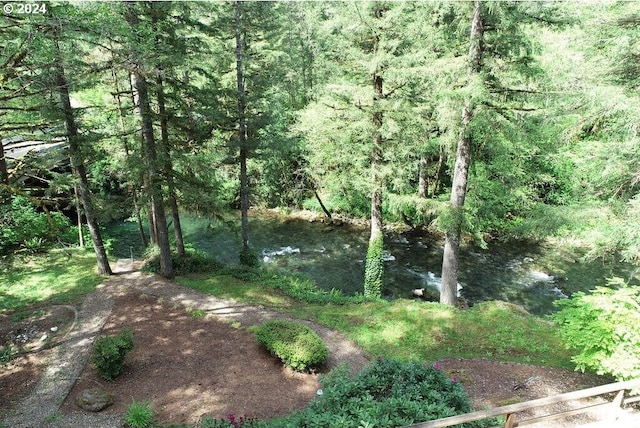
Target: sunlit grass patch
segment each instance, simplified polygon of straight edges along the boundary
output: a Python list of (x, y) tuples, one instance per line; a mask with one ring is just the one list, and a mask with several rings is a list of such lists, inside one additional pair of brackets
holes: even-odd
[[(285, 289), (289, 285), (298, 283), (283, 276), (276, 279), (272, 276), (265, 282), (263, 276), (256, 274), (244, 280), (231, 275), (218, 274), (206, 275), (202, 274), (178, 278), (181, 283), (206, 293), (247, 303), (268, 305), (297, 318), (313, 320), (343, 333), (372, 357), (380, 356), (405, 360), (435, 361), (447, 357), (474, 358), (488, 358), (499, 361), (511, 361), (558, 367), (572, 367), (569, 356), (557, 334), (557, 327), (545, 319), (531, 315), (518, 306), (503, 302), (483, 302), (466, 311), (432, 302), (401, 299), (390, 301), (381, 300), (369, 301), (339, 301), (326, 303), (293, 299)], [(277, 288), (272, 286), (274, 280), (282, 281)]]
[(517, 306), (498, 301), (479, 303), (467, 311), (461, 311), (454, 325), (446, 334), (446, 350), (464, 357), (479, 356), (494, 359), (505, 360), (561, 367), (572, 367), (569, 355), (565, 349), (555, 326), (545, 319), (530, 315)]
[(0, 272), (0, 312), (17, 310), (24, 307), (40, 303), (55, 304), (71, 302), (94, 290), (97, 285), (105, 279), (97, 274), (95, 255), (91, 252), (80, 250), (70, 250), (64, 251), (54, 250), (44, 255), (31, 256), (18, 260), (14, 260), (13, 264)]
[(259, 304), (265, 304), (276, 307), (288, 306), (292, 304), (291, 299), (274, 289), (265, 290), (264, 285), (254, 281), (245, 281), (234, 277), (230, 275), (223, 275), (193, 274), (176, 278), (178, 282), (186, 286), (207, 294), (214, 295), (218, 297), (232, 299), (248, 303)]

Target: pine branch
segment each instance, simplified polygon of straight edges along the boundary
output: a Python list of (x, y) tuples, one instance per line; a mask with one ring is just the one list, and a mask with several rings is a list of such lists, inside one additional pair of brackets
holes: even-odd
[(536, 107), (513, 106), (499, 105), (489, 102), (485, 102), (481, 104), (486, 107), (490, 108), (499, 112), (512, 111), (519, 111), (526, 112), (537, 111), (541, 109)]

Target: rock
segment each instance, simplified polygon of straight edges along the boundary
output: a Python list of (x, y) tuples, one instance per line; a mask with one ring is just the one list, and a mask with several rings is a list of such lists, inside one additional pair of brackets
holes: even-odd
[(112, 405), (114, 401), (114, 396), (105, 390), (98, 388), (93, 388), (82, 391), (78, 397), (78, 406), (85, 410), (93, 412), (98, 412)]
[(439, 301), (439, 294), (437, 291), (430, 288), (423, 288), (419, 289), (414, 289), (411, 294), (415, 297), (420, 297), (428, 301), (435, 301), (435, 302)]
[(456, 307), (459, 309), (464, 310), (466, 310), (470, 308), (469, 302), (463, 297), (458, 295)]

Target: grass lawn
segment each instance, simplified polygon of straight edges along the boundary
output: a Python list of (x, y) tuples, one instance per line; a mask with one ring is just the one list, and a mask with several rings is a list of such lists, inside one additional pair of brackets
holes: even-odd
[(178, 277), (177, 281), (186, 286), (221, 297), (231, 298), (243, 302), (270, 306), (296, 317), (313, 320), (342, 332), (372, 356), (392, 357), (407, 360), (417, 359), (431, 361), (446, 357), (483, 358), (573, 369), (570, 357), (557, 333), (557, 327), (545, 319), (527, 314), (517, 306), (502, 302), (484, 302), (464, 311), (436, 303), (414, 300), (398, 299), (393, 301), (357, 302), (344, 303), (347, 299), (337, 297), (326, 302), (310, 303), (288, 297), (286, 289), (300, 280), (283, 276), (269, 275), (240, 279), (228, 273), (222, 272), (218, 274), (194, 274)]
[(65, 251), (53, 250), (43, 255), (25, 256), (15, 259), (11, 265), (2, 267), (0, 271), (0, 313), (11, 312), (33, 306), (60, 304), (79, 301), (105, 279), (97, 274), (95, 255), (90, 251), (75, 249)]

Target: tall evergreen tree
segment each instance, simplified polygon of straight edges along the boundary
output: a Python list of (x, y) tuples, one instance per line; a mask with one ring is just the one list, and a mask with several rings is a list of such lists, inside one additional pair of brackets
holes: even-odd
[(69, 146), (69, 151), (73, 169), (78, 179), (77, 186), (87, 222), (98, 264), (98, 272), (102, 275), (112, 275), (111, 271), (91, 197), (87, 176), (80, 146), (80, 138), (69, 94), (69, 86), (65, 75), (64, 64), (59, 42), (61, 25), (59, 21), (54, 21), (52, 31), (54, 35), (53, 45), (56, 57), (55, 70), (55, 84), (59, 93)]
[(134, 35), (131, 50), (131, 73), (132, 81), (137, 97), (137, 108), (141, 122), (146, 166), (148, 172), (150, 197), (153, 210), (155, 231), (157, 235), (157, 244), (160, 250), (160, 266), (161, 274), (168, 278), (173, 277), (173, 269), (164, 204), (161, 176), (160, 174), (161, 166), (158, 159), (158, 153), (154, 134), (153, 123), (147, 79), (145, 73), (145, 65), (141, 60), (141, 53), (137, 44), (144, 30), (141, 26), (136, 7), (128, 3), (125, 7), (125, 18)]
[[(384, 271), (383, 254), (384, 243), (382, 209), (382, 191), (384, 184), (384, 177), (381, 170), (384, 156), (382, 131), (384, 115), (381, 105), (384, 97), (382, 72), (385, 65), (383, 61), (374, 60), (374, 67), (372, 72), (373, 100), (371, 117), (372, 121), (372, 139), (370, 160), (371, 166), (371, 200), (370, 233), (369, 243), (365, 265), (364, 294), (371, 297), (381, 298), (383, 286), (383, 275)], [(389, 10), (379, 2), (375, 2), (372, 6), (372, 14), (375, 21), (382, 20), (384, 13)], [(381, 48), (380, 43), (380, 36), (374, 28), (371, 35), (373, 42), (371, 55), (377, 56)]]
[[(440, 302), (444, 304), (453, 305), (457, 304), (457, 287), (460, 239), (462, 224), (462, 210), (464, 206), (468, 183), (468, 176), (471, 159), (471, 152), (472, 138), (468, 129), (473, 118), (475, 106), (470, 98), (466, 98), (462, 110), (461, 117), (462, 121), (456, 154), (451, 197), (451, 207), (453, 220), (446, 235), (443, 259), (442, 276), (442, 285), (440, 297)], [(475, 0), (471, 22), (471, 29), (467, 62), (468, 86), (472, 86), (478, 78), (481, 71), (483, 53), (484, 33), (481, 4), (481, 0)]]
[(244, 49), (246, 45), (246, 28), (243, 4), (240, 0), (236, 0), (234, 4), (235, 24), (234, 28), (235, 32), (236, 81), (237, 85), (238, 139), (239, 146), (240, 186), (240, 203), (242, 235), (242, 244), (240, 260), (246, 264), (253, 264), (251, 251), (249, 244), (249, 226), (248, 222), (249, 200), (249, 188), (247, 170), (247, 162), (249, 149), (247, 138), (246, 109), (246, 95), (244, 71)]

